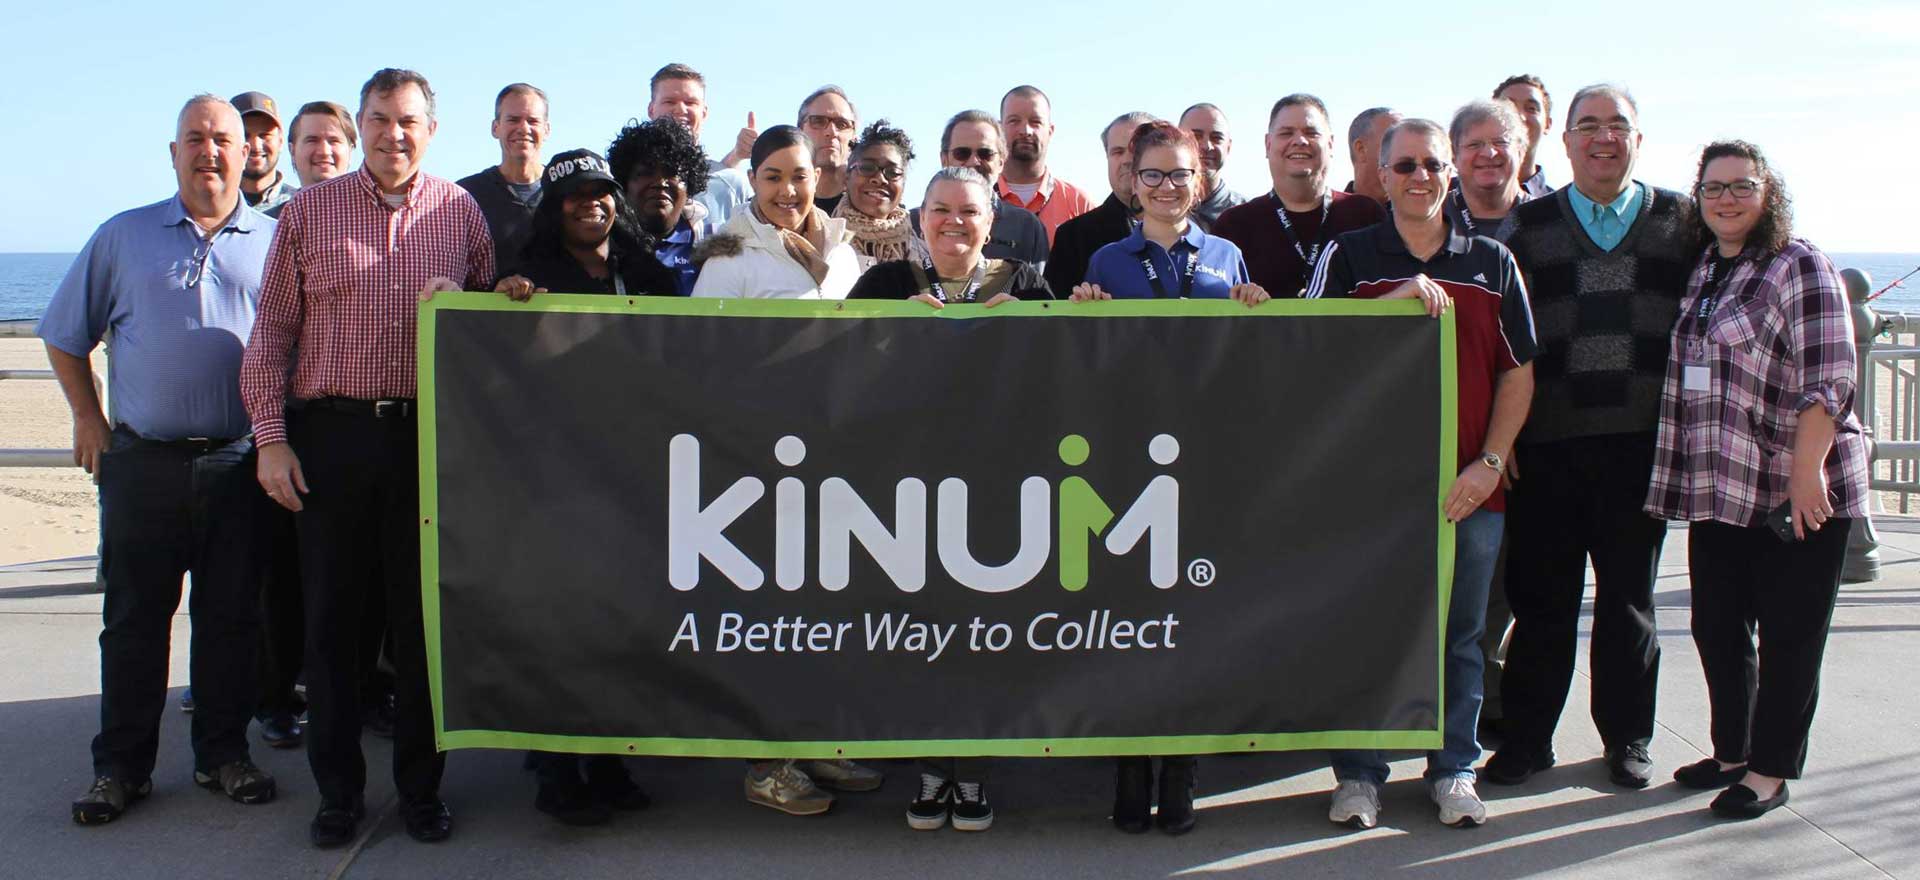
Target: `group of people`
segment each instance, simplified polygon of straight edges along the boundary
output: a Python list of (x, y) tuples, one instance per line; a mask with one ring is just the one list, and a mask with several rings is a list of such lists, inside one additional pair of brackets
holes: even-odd
[[(1223, 170), (1234, 144), (1224, 112), (1198, 102), (1172, 120), (1125, 112), (1099, 133), (1111, 192), (1100, 204), (1048, 170), (1054, 127), (1047, 94), (1024, 84), (1005, 93), (997, 112), (957, 112), (939, 133), (939, 168), (915, 202), (905, 190), (914, 141), (883, 119), (864, 126), (847, 93), (828, 85), (802, 99), (793, 125), (743, 128), (720, 160), (702, 152), (707, 83), (695, 69), (670, 63), (652, 77), (648, 107), (600, 152), (574, 148), (545, 159), (549, 98), (524, 82), (498, 93), (492, 125), (502, 161), (455, 184), (422, 170), (437, 127), (433, 89), (419, 72), (383, 68), (363, 85), (356, 111), (325, 101), (303, 105), (284, 129), (277, 104), (259, 92), (188, 100), (171, 143), (178, 193), (108, 219), (80, 253), (38, 327), (74, 415), (74, 459), (100, 483), (105, 578), (101, 718), (91, 787), (71, 805), (75, 822), (108, 823), (150, 792), (166, 684), (169, 621), (191, 572), (194, 780), (243, 804), (271, 801), (277, 784), (249, 758), (249, 718), (271, 746), (305, 745), (321, 802), (309, 835), (322, 848), (351, 842), (364, 815), (361, 729), (390, 705), (394, 777), (408, 834), (428, 842), (452, 833), (433, 735), (419, 586), (415, 302), (446, 290), (720, 297), (913, 299), (928, 305), (1044, 300), (1223, 298), (1257, 309), (1273, 297), (1418, 299), (1429, 313), (1456, 312), (1459, 473), (1441, 502), (1457, 543), (1445, 642), (1442, 747), (1427, 754), (1427, 779), (1441, 822), (1478, 825), (1488, 817), (1475, 783), (1518, 784), (1554, 766), (1553, 736), (1570, 688), (1587, 562), (1597, 578), (1592, 644), (1593, 716), (1615, 785), (1648, 787), (1659, 656), (1651, 594), (1668, 520), (1688, 521), (1694, 630), (1711, 697), (1714, 755), (1673, 772), (1680, 785), (1717, 790), (1714, 813), (1752, 818), (1784, 803), (1802, 770), (1848, 526), (1866, 513), (1867, 455), (1852, 405), (1857, 376), (1845, 301), (1832, 263), (1792, 231), (1788, 192), (1762, 151), (1741, 140), (1708, 145), (1685, 193), (1632, 177), (1643, 135), (1634, 98), (1617, 85), (1587, 86), (1567, 103), (1561, 135), (1574, 180), (1551, 189), (1536, 158), (1557, 120), (1544, 82), (1516, 75), (1441, 123), (1371, 107), (1346, 132), (1356, 177), (1342, 192), (1327, 179), (1336, 140), (1329, 108), (1308, 93), (1275, 102), (1264, 137), (1271, 189), (1250, 199), (1230, 189)], [(587, 825), (649, 802), (617, 758), (535, 754), (539, 810)], [(1196, 759), (1119, 761), (1112, 821), (1127, 832), (1193, 829)], [(748, 762), (746, 799), (793, 814), (825, 813), (837, 791), (876, 790), (881, 772), (846, 760)], [(906, 818), (917, 829), (991, 827), (984, 761), (926, 758)], [(1389, 766), (1381, 752), (1336, 752), (1332, 821), (1374, 827)], [(112, 335), (111, 413), (94, 393), (87, 357)], [(298, 187), (277, 170), (282, 146), (290, 149)], [(292, 698), (294, 678), (305, 680), (305, 723)], [(1501, 743), (1481, 768), (1482, 740)]]

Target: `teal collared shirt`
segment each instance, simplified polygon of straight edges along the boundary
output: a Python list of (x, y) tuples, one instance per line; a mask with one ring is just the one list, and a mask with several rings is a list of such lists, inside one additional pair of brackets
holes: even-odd
[(1627, 234), (1644, 198), (1644, 186), (1637, 181), (1631, 181), (1629, 186), (1619, 197), (1605, 205), (1598, 204), (1581, 193), (1577, 186), (1569, 185), (1567, 189), (1574, 215), (1591, 240), (1602, 249), (1611, 252)]

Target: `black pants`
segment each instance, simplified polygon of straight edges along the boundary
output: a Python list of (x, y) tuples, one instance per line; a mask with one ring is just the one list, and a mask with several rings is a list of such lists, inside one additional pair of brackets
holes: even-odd
[(112, 775), (131, 782), (149, 778), (156, 762), (160, 722), (166, 698), (172, 618), (180, 602), (183, 573), (192, 576), (190, 680), (197, 706), (189, 725), (196, 769), (211, 771), (227, 763), (250, 758), (245, 735), (255, 696), (254, 672), (259, 623), (254, 527), (265, 498), (256, 481), (252, 441), (243, 439), (212, 448), (150, 442), (122, 429), (116, 430), (99, 470), (102, 517), (102, 566), (106, 580), (101, 637), (101, 730), (91, 743), (95, 775)]
[[(1506, 592), (1507, 541), (1504, 537), (1495, 562), (1489, 585), (1484, 631), (1480, 644), (1483, 658), (1483, 698), (1480, 716), (1482, 720), (1500, 720), (1504, 718), (1502, 682), (1513, 618)], [(1509, 516), (1506, 522), (1510, 533), (1513, 518)]]
[[(1786, 779), (1799, 779), (1805, 762), (1809, 732), (1817, 702), (1820, 671), (1852, 521), (1836, 517), (1798, 543), (1781, 542), (1767, 526), (1739, 527), (1713, 522), (1693, 523), (1688, 530), (1692, 595), (1692, 630), (1708, 685), (1712, 713), (1711, 730), (1715, 759), (1730, 763), (1746, 763), (1753, 772)], [(1758, 628), (1758, 652), (1753, 641)]]
[(361, 634), (366, 605), (383, 602), (387, 610), (396, 671), (393, 773), (398, 794), (407, 802), (436, 799), (445, 759), (435, 749), (424, 649), (420, 581), (416, 424), (411, 417), (382, 418), (311, 407), (290, 414), (290, 440), (310, 489), (296, 518), (306, 612), (306, 668), (310, 717), (306, 748), (319, 792), (326, 803), (347, 804), (364, 792), (366, 768), (360, 744), (362, 684), (366, 670)]
[(1548, 750), (1573, 679), (1586, 562), (1590, 557), (1597, 581), (1591, 646), (1592, 716), (1603, 742), (1610, 748), (1647, 744), (1653, 736), (1659, 652), (1651, 597), (1666, 526), (1643, 511), (1652, 465), (1652, 433), (1589, 437), (1521, 447), (1517, 459), (1521, 476), (1509, 498), (1506, 590), (1514, 621), (1502, 678), (1502, 698), (1509, 748)]
[(263, 562), (260, 578), (263, 622), (260, 643), (256, 716), (264, 720), (279, 715), (299, 715), (305, 708), (294, 691), (304, 659), (304, 610), (300, 583), (295, 526), (292, 514), (272, 502), (258, 525)]

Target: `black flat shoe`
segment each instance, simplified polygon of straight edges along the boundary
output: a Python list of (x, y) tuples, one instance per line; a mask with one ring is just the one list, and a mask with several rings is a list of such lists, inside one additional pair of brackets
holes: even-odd
[(1509, 743), (1494, 754), (1483, 767), (1480, 776), (1488, 782), (1498, 785), (1521, 785), (1534, 775), (1555, 765), (1555, 757), (1551, 751), (1532, 749)]
[(335, 848), (351, 842), (356, 836), (358, 822), (364, 817), (364, 808), (359, 800), (347, 805), (324, 802), (310, 825), (310, 841), (317, 848)]
[(584, 784), (576, 783), (570, 785), (542, 782), (538, 788), (535, 801), (535, 809), (552, 816), (564, 824), (575, 826), (592, 826), (606, 824), (611, 817), (611, 807), (593, 797)]
[(1697, 790), (1708, 790), (1723, 789), (1737, 782), (1744, 777), (1746, 769), (1744, 764), (1722, 770), (1718, 761), (1712, 758), (1708, 758), (1676, 769), (1672, 777), (1684, 787)]
[(1159, 779), (1159, 810), (1156, 823), (1165, 834), (1176, 835), (1187, 833), (1195, 827), (1196, 817), (1193, 806), (1193, 797), (1197, 785), (1195, 760), (1191, 758), (1164, 758)]
[(1734, 783), (1712, 801), (1709, 809), (1716, 815), (1730, 819), (1745, 820), (1757, 818), (1789, 802), (1788, 784), (1783, 780), (1772, 797), (1762, 799), (1751, 789), (1740, 783)]
[(409, 836), (419, 842), (437, 842), (447, 839), (451, 833), (451, 814), (444, 802), (436, 799), (403, 804), (402, 810), (404, 825)]
[(1124, 832), (1136, 834), (1143, 833), (1153, 826), (1150, 814), (1152, 795), (1151, 760), (1145, 757), (1124, 757), (1116, 759), (1117, 769), (1116, 791), (1112, 820), (1115, 827)]

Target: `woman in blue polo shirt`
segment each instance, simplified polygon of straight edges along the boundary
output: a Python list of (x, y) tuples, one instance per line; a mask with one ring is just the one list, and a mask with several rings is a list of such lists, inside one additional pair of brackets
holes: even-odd
[(1206, 181), (1199, 169), (1197, 144), (1189, 133), (1161, 120), (1138, 127), (1132, 138), (1134, 191), (1141, 203), (1140, 223), (1126, 239), (1103, 246), (1094, 254), (1084, 282), (1073, 289), (1071, 300), (1190, 298), (1231, 298), (1253, 306), (1270, 298), (1266, 290), (1249, 282), (1247, 266), (1236, 244), (1207, 234), (1190, 218), (1194, 207), (1206, 200)]

